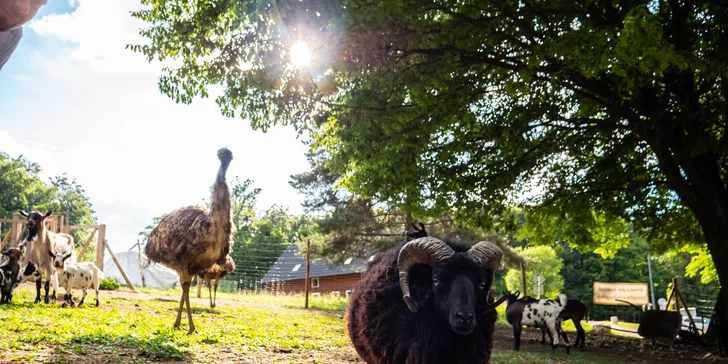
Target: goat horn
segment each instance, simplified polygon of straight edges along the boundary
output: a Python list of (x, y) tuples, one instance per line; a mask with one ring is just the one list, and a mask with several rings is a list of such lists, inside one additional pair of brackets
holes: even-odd
[(479, 264), (484, 266), (488, 269), (495, 271), (500, 265), (503, 254), (502, 250), (495, 244), (490, 242), (483, 241), (476, 244), (468, 250), (467, 254)]
[(411, 298), (408, 279), (409, 270), (416, 265), (423, 264), (431, 265), (436, 262), (444, 260), (454, 255), (452, 248), (440, 240), (432, 237), (423, 237), (409, 242), (403, 246), (399, 253), (398, 258), (399, 278), (404, 300), (411, 312), (418, 312), (418, 306), (415, 301)]

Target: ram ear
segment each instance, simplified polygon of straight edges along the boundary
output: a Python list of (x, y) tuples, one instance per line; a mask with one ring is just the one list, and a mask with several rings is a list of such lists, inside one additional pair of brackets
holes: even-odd
[(52, 211), (48, 211), (47, 213), (43, 215), (43, 217), (44, 219), (48, 217), (53, 213)]
[(49, 255), (53, 258), (55, 259), (55, 256), (51, 250), (48, 250)]

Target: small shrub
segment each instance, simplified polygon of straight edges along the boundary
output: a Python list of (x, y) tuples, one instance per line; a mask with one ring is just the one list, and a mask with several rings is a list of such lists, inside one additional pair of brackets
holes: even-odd
[(115, 279), (111, 278), (105, 278), (101, 281), (99, 290), (117, 290), (120, 286), (118, 282)]

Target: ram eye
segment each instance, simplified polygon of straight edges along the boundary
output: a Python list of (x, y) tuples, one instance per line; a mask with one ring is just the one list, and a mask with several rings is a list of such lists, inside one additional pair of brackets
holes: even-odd
[(439, 286), (440, 284), (440, 280), (436, 278), (433, 278), (433, 283), (435, 286)]
[(483, 290), (486, 288), (486, 283), (484, 282), (480, 282), (479, 287), (482, 291)]

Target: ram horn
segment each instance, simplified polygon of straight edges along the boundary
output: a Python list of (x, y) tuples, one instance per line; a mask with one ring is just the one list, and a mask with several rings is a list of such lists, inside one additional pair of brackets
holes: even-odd
[(423, 237), (409, 242), (403, 246), (399, 253), (398, 258), (399, 278), (404, 300), (411, 312), (418, 312), (418, 306), (415, 301), (411, 298), (408, 279), (408, 275), (411, 268), (420, 264), (432, 265), (433, 263), (447, 259), (453, 256), (455, 252), (447, 244), (440, 240), (432, 237)]
[(484, 266), (488, 269), (495, 271), (500, 265), (503, 254), (502, 250), (495, 244), (490, 242), (483, 241), (476, 244), (468, 250), (467, 254), (479, 264)]

